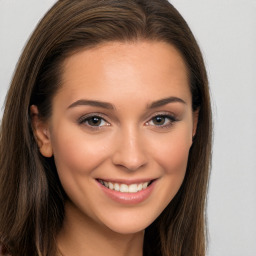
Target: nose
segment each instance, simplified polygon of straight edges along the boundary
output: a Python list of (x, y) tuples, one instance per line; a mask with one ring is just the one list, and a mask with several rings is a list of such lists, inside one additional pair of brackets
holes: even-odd
[(114, 155), (113, 153), (112, 161), (114, 165), (119, 166), (125, 168), (125, 170), (130, 171), (135, 171), (139, 169), (147, 164), (147, 158), (146, 153), (144, 148), (145, 144), (143, 143), (142, 136), (140, 136), (139, 131), (136, 131), (136, 129), (131, 129), (121, 133), (116, 141), (117, 146), (116, 144)]

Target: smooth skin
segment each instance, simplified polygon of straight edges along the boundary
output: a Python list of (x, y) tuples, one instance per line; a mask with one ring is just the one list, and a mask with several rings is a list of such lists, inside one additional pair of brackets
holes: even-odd
[[(33, 128), (42, 155), (46, 157), (54, 157), (61, 183), (69, 198), (66, 204), (66, 212), (63, 227), (58, 237), (58, 246), (64, 256), (91, 256), (100, 255), (123, 256), (142, 256), (144, 231), (160, 214), (173, 198), (179, 189), (185, 176), (189, 150), (192, 144), (192, 138), (196, 131), (197, 113), (192, 111), (192, 97), (190, 92), (187, 68), (180, 54), (172, 45), (162, 42), (140, 41), (131, 43), (114, 42), (103, 44), (92, 49), (83, 50), (66, 59), (63, 65), (62, 85), (52, 101), (52, 115), (46, 123), (39, 119), (37, 107), (31, 105), (31, 114), (33, 118)], [(155, 180), (152, 192), (143, 202), (133, 204), (123, 204), (114, 200), (105, 194), (100, 187), (97, 179), (130, 181), (137, 180)]]

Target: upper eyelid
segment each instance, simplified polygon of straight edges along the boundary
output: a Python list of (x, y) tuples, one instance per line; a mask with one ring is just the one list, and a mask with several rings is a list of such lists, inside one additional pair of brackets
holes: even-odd
[[(170, 115), (166, 114), (159, 114), (154, 116), (145, 123), (146, 126), (151, 127), (151, 129), (156, 129), (160, 131), (162, 129), (168, 129), (174, 126), (176, 122), (180, 121), (175, 117), (169, 114)], [(156, 125), (158, 124), (150, 124), (150, 122), (153, 122), (153, 118), (158, 116), (162, 116), (169, 119), (166, 124)]]
[(92, 117), (98, 117), (102, 119), (106, 122), (109, 123), (109, 121), (105, 119), (107, 118), (103, 117), (105, 116), (99, 113), (89, 113), (91, 114), (86, 114), (78, 118), (78, 122), (82, 122), (86, 120), (87, 119), (91, 118)]
[(158, 116), (173, 117), (171, 118), (177, 119), (177, 115), (176, 114), (164, 111), (160, 112), (162, 111), (155, 113), (150, 115), (147, 119), (148, 120), (147, 122), (152, 119)]
[(147, 123), (151, 121), (156, 117), (163, 117), (169, 119), (170, 119), (171, 122), (177, 121), (178, 120), (174, 117), (170, 115), (155, 115), (157, 116), (153, 116), (153, 117), (149, 119), (150, 120), (145, 123)]
[[(81, 122), (88, 118), (96, 116), (97, 117), (101, 118), (106, 122), (110, 124), (109, 118), (105, 114), (97, 112), (95, 112), (91, 113), (85, 114), (78, 118), (78, 122)], [(147, 117), (145, 122), (148, 122), (152, 119), (158, 116), (162, 116), (169, 117), (173, 119), (177, 120), (177, 115), (173, 113), (166, 111), (159, 111), (159, 112), (151, 114)], [(115, 119), (117, 119), (116, 117)]]

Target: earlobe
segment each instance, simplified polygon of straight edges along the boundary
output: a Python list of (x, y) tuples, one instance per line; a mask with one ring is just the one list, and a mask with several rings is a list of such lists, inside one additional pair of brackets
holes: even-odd
[(39, 150), (43, 156), (47, 157), (51, 157), (53, 154), (52, 146), (50, 136), (49, 128), (47, 123), (42, 121), (39, 116), (39, 112), (37, 106), (33, 105), (31, 105), (30, 108), (30, 112), (33, 134), (39, 148)]

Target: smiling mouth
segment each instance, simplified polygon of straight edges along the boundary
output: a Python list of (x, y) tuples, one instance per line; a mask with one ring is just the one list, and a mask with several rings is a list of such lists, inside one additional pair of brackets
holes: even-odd
[(154, 180), (153, 180), (146, 182), (141, 183), (131, 184), (115, 183), (107, 181), (101, 180), (102, 179), (97, 179), (97, 181), (107, 188), (111, 190), (112, 190), (124, 193), (136, 193), (140, 191), (144, 190), (152, 184)]

